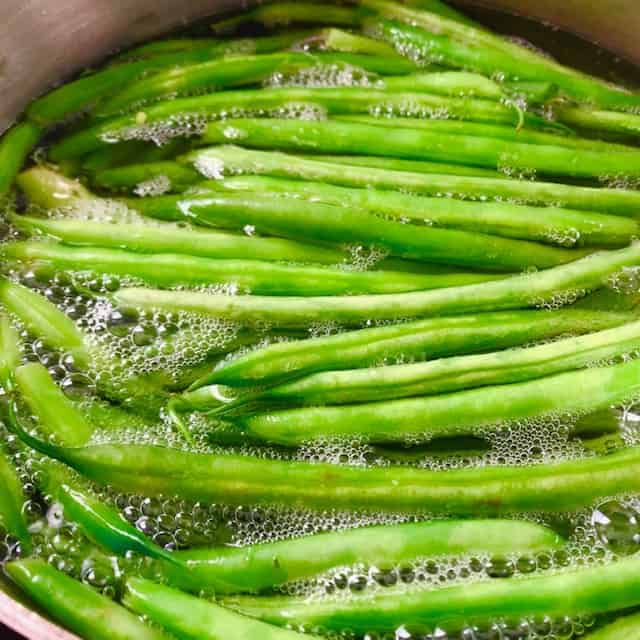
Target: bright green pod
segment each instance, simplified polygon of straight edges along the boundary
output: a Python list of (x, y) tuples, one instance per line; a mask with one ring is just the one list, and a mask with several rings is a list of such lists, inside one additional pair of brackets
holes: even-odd
[(169, 636), (157, 628), (147, 626), (137, 615), (133, 614), (109, 598), (98, 593), (89, 586), (77, 581), (40, 559), (28, 559), (8, 563), (5, 567), (6, 573), (30, 598), (53, 618), (75, 633), (93, 640), (169, 640)]

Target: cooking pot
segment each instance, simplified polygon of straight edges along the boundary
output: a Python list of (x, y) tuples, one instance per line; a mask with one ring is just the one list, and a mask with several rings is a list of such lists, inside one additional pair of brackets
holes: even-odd
[[(0, 22), (0, 132), (9, 126), (31, 100), (56, 83), (61, 82), (74, 73), (99, 61), (111, 52), (240, 4), (233, 0), (72, 0), (2, 0), (2, 18)], [(478, 0), (466, 4), (491, 6), (538, 19), (583, 36), (640, 65), (640, 5), (636, 0), (494, 0)], [(22, 602), (10, 585), (0, 583), (0, 622), (31, 640), (72, 640), (76, 637), (48, 621)], [(0, 636), (6, 637), (0, 627)]]

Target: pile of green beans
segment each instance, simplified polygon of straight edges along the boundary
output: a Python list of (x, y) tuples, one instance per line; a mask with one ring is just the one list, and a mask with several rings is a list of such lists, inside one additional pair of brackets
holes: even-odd
[[(640, 494), (640, 456), (634, 406), (640, 399), (640, 146), (640, 93), (573, 69), (515, 40), (503, 38), (440, 0), (269, 1), (182, 35), (138, 45), (35, 100), (0, 140), (0, 538), (5, 576), (51, 618), (83, 638), (129, 640), (282, 639), (335, 637), (561, 638), (594, 626), (593, 640), (625, 640), (639, 633), (640, 590), (636, 499)], [(594, 546), (588, 562), (576, 556)]]

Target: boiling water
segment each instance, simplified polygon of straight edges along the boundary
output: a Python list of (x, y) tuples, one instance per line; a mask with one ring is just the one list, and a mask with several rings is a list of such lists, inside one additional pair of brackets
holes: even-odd
[[(16, 324), (24, 341), (23, 359), (43, 363), (61, 388), (86, 415), (97, 421), (93, 442), (158, 444), (202, 452), (221, 451), (210, 435), (216, 425), (206, 416), (194, 414), (187, 419), (193, 442), (189, 443), (179, 434), (161, 402), (135, 392), (135, 378), (161, 373), (169, 385), (186, 387), (190, 370), (229, 359), (273, 341), (292, 338), (272, 334), (269, 327), (252, 327), (253, 337), (249, 344), (241, 339), (245, 328), (225, 320), (207, 319), (188, 313), (143, 312), (114, 307), (109, 296), (121, 286), (145, 284), (134, 279), (76, 271), (51, 274), (23, 268), (12, 270), (8, 276), (45, 296), (67, 314), (86, 335), (95, 356), (90, 371), (79, 371), (71, 355), (57, 352)], [(608, 562), (637, 551), (640, 540), (640, 496), (611, 496), (578, 513), (511, 514), (513, 518), (527, 519), (554, 527), (565, 534), (569, 543), (559, 552), (523, 555), (417, 558), (405, 565), (355, 566), (338, 567), (312, 580), (284, 584), (277, 591), (315, 599), (349, 599), (353, 594), (383, 591), (427, 590), (482, 580), (540, 574)], [(169, 495), (129, 495), (96, 485), (92, 490), (156, 543), (170, 550), (217, 544), (248, 545), (369, 525), (446, 518), (444, 513), (403, 514), (305, 511), (276, 505), (266, 507), (195, 503)], [(246, 445), (222, 449), (267, 458), (365, 467), (406, 465), (441, 471), (466, 467), (539, 464), (595, 456), (588, 443), (572, 436), (572, 426), (580, 416), (555, 416), (478, 432), (487, 445), (485, 450), (446, 454), (423, 446), (415, 453), (385, 451), (361, 441), (312, 441), (294, 451)], [(120, 559), (108, 558), (94, 550), (74, 523), (67, 521), (62, 507), (42, 492), (40, 457), (3, 432), (27, 496), (23, 509), (35, 539), (35, 553), (65, 572), (117, 598), (126, 572), (135, 570), (154, 577), (154, 562), (134, 555)], [(473, 640), (532, 638), (563, 640), (581, 636), (597, 623), (595, 617), (497, 621), (487, 629), (434, 629), (426, 638)], [(270, 78), (267, 86), (347, 86), (376, 87), (376, 81), (361, 70), (333, 65)], [(200, 134), (207, 122), (186, 113), (167, 122), (139, 125), (105, 138), (109, 142), (144, 140), (164, 145), (170, 138)], [(83, 208), (47, 212), (48, 216), (155, 225), (115, 201), (100, 200)], [(640, 415), (631, 403), (616, 408), (623, 442), (615, 447), (640, 444)], [(361, 270), (373, 268), (386, 254), (375, 247), (352, 246), (341, 268)], [(610, 287), (622, 294), (638, 293), (638, 270), (626, 270), (611, 280)], [(137, 185), (138, 196), (161, 195), (172, 188), (168, 177), (161, 176)], [(279, 117), (323, 118), (325, 114), (306, 105), (289, 105), (272, 114)], [(104, 421), (106, 403), (97, 397), (97, 388), (133, 413)], [(447, 112), (415, 113), (410, 105), (393, 111), (381, 104), (372, 109), (373, 115), (415, 115), (448, 118)], [(7, 534), (0, 541), (0, 558), (5, 561), (21, 555), (20, 545)], [(573, 290), (540, 304), (550, 309), (572, 303), (585, 293)], [(439, 62), (426, 51), (413, 50), (399, 42), (396, 47), (425, 65)], [(309, 337), (341, 332), (342, 327), (328, 324), (307, 327)], [(525, 168), (503, 167), (504, 172), (522, 180), (535, 177)], [(414, 638), (405, 626), (389, 630), (385, 638)], [(214, 290), (233, 296), (240, 292), (235, 282), (221, 283)], [(214, 179), (222, 177), (223, 166), (197, 168)], [(630, 187), (629, 183), (610, 176), (602, 178), (615, 187)], [(4, 240), (17, 239), (20, 233), (5, 224)], [(220, 118), (248, 115), (245, 110), (218, 114)], [(558, 244), (574, 245), (576, 238), (558, 238)], [(246, 234), (260, 233), (260, 229), (246, 228)], [(229, 127), (228, 138), (232, 143), (235, 132)], [(365, 326), (378, 324), (373, 317)]]

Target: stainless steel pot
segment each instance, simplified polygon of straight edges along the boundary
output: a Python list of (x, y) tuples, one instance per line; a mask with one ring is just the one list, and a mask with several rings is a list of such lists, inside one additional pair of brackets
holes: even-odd
[[(87, 0), (2, 0), (2, 17), (0, 24), (0, 132), (11, 124), (30, 100), (76, 71), (99, 61), (111, 52), (200, 18), (241, 4), (236, 0)], [(468, 0), (468, 4), (492, 6), (539, 19), (584, 36), (640, 65), (640, 1), (633, 0)], [(20, 602), (9, 586), (0, 584), (5, 591), (0, 591), (0, 621), (31, 640), (74, 640), (75, 636), (59, 628)]]

